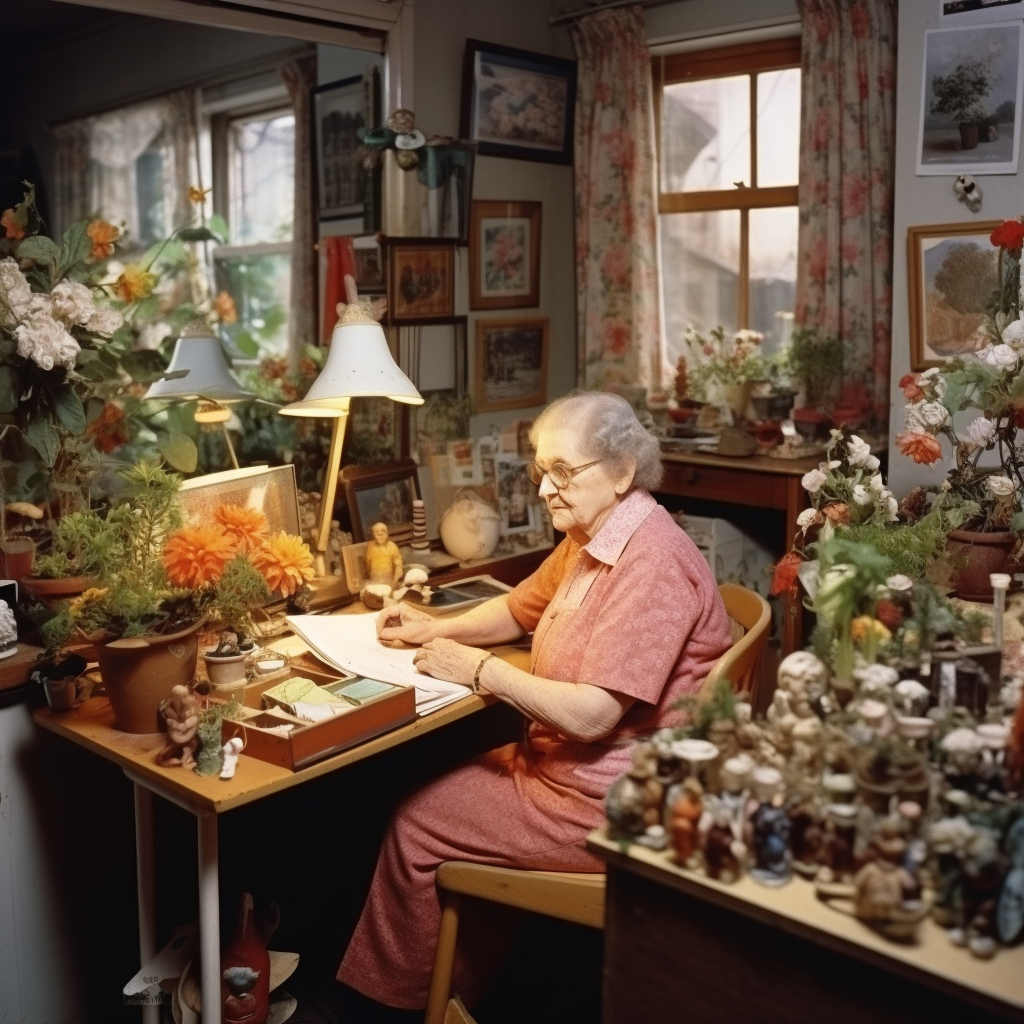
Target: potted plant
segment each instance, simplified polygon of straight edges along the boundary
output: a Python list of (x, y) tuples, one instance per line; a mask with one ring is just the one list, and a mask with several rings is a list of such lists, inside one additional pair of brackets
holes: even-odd
[(732, 413), (734, 421), (746, 419), (754, 381), (765, 380), (767, 373), (767, 362), (761, 353), (762, 334), (744, 328), (728, 336), (722, 326), (712, 329), (707, 338), (690, 325), (686, 330), (684, 338), (691, 354), (692, 364), (686, 381), (691, 395), (701, 401), (715, 401), (725, 405)]
[(93, 579), (109, 564), (116, 564), (120, 556), (120, 550), (112, 533), (98, 515), (87, 512), (73, 512), (64, 516), (52, 524), (52, 538), (49, 550), (35, 557), (32, 575), (23, 578), (22, 585), (33, 596), (45, 603), (79, 594), (92, 585)]
[(817, 328), (802, 327), (793, 332), (786, 355), (788, 369), (791, 379), (801, 387), (803, 394), (803, 405), (793, 410), (794, 424), (802, 436), (810, 440), (822, 439), (827, 436), (829, 418), (822, 407), (837, 376), (841, 373), (843, 362), (843, 343), (836, 335), (822, 335)]
[(986, 114), (983, 102), (991, 90), (990, 61), (973, 58), (968, 58), (956, 65), (951, 74), (933, 76), (931, 84), (933, 96), (930, 113), (948, 117), (959, 128), (961, 149), (968, 150), (976, 147), (979, 140), (979, 123), (985, 120)]

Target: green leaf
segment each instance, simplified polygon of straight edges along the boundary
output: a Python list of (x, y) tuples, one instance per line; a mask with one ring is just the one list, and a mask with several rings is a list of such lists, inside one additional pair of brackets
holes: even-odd
[(240, 353), (245, 356), (250, 357), (255, 357), (259, 351), (259, 344), (253, 336), (248, 331), (240, 330), (235, 335), (232, 340)]
[(25, 432), (27, 441), (40, 455), (46, 466), (52, 467), (56, 460), (59, 447), (59, 436), (55, 426), (49, 419), (34, 419), (28, 425)]
[(92, 242), (87, 233), (87, 221), (83, 220), (71, 225), (64, 234), (59, 254), (58, 270), (57, 277), (64, 277), (70, 269), (85, 259), (90, 253), (92, 246)]
[(198, 461), (198, 449), (194, 442), (185, 435), (174, 431), (158, 438), (158, 448), (162, 456), (175, 470), (185, 473), (190, 473), (195, 471)]
[(137, 382), (148, 383), (163, 376), (166, 365), (164, 360), (159, 353), (153, 350), (140, 350), (125, 353), (121, 361), (123, 369)]
[(229, 241), (230, 233), (228, 225), (225, 219), (220, 214), (213, 214), (209, 221), (209, 229), (215, 236), (220, 243), (225, 244)]
[(1013, 532), (1024, 533), (1024, 510), (1014, 515), (1010, 522), (1010, 527)]
[(13, 413), (19, 404), (19, 399), (16, 376), (12, 367), (0, 364), (0, 414)]
[(222, 240), (207, 227), (203, 226), (184, 228), (178, 231), (177, 236), (181, 241), (190, 242), (222, 241)]
[(52, 392), (52, 397), (57, 418), (62, 426), (70, 433), (78, 435), (85, 431), (86, 423), (85, 412), (81, 398), (67, 385)]
[(136, 302), (135, 315), (134, 320), (138, 323), (145, 323), (157, 319), (160, 314), (160, 301), (158, 296), (151, 295)]
[(55, 243), (48, 237), (41, 235), (26, 237), (19, 245), (17, 251), (18, 259), (31, 259), (47, 269), (52, 283), (58, 279), (57, 269), (60, 257), (60, 251)]

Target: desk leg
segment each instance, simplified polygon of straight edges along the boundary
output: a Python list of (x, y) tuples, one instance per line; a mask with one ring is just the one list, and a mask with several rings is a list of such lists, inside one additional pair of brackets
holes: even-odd
[[(155, 914), (155, 876), (153, 830), (153, 794), (139, 783), (133, 783), (136, 841), (139, 945), (141, 967), (150, 963), (157, 953), (157, 936)], [(159, 1024), (160, 1014), (160, 1005), (146, 1005), (142, 1007), (142, 1024)]]
[(218, 829), (216, 814), (200, 814), (197, 818), (198, 842), (198, 864), (202, 1014), (204, 1024), (221, 1024), (219, 888), (218, 869)]

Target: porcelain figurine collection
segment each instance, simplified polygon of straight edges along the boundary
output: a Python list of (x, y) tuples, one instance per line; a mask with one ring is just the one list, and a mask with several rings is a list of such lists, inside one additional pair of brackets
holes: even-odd
[(885, 665), (863, 665), (854, 673), (854, 687), (833, 688), (828, 667), (813, 654), (801, 651), (785, 657), (778, 670), (778, 687), (766, 717), (755, 719), (750, 705), (732, 696), (724, 681), (707, 702), (689, 707), (689, 726), (662, 729), (635, 744), (631, 770), (611, 785), (606, 802), (610, 838), (664, 851), (679, 864), (729, 884), (745, 874), (765, 886), (785, 886), (795, 872), (813, 883), (818, 897), (833, 909), (853, 915), (888, 938), (907, 942), (928, 915), (972, 954), (983, 959), (1024, 938), (1024, 779), (1013, 737), (1024, 742), (1024, 726), (1011, 727), (1020, 688), (993, 685), (984, 672), (960, 659), (949, 669), (907, 679)]

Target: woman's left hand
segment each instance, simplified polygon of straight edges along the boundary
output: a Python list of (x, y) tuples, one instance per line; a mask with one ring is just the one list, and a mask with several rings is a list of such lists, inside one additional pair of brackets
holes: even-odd
[(487, 652), (475, 647), (470, 647), (448, 639), (434, 639), (426, 642), (414, 653), (413, 665), (420, 671), (440, 679), (471, 686), (477, 669)]

